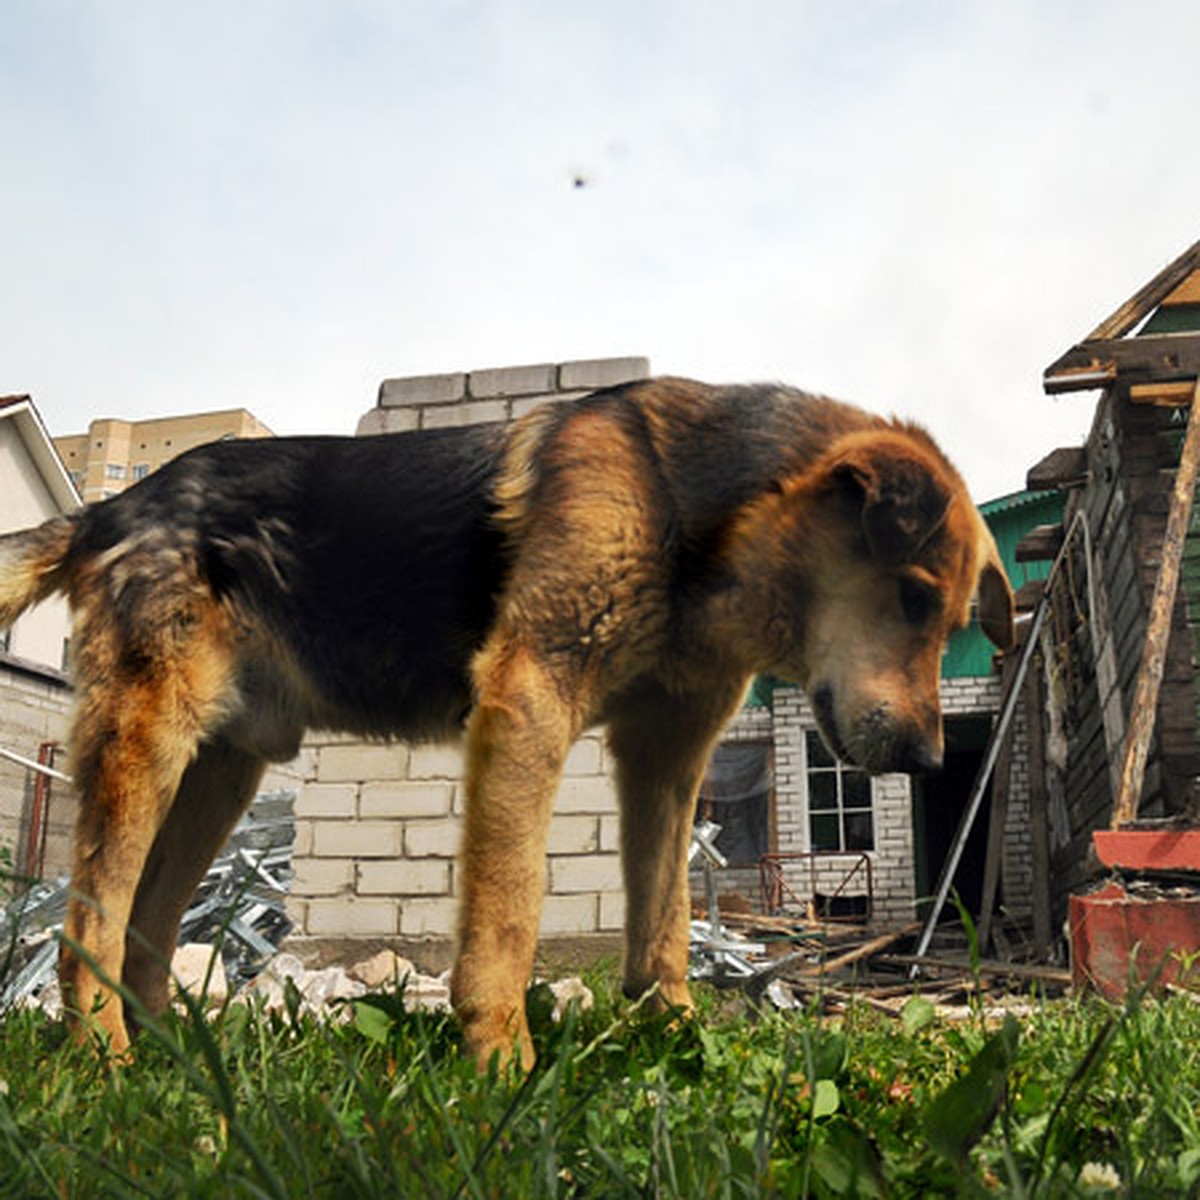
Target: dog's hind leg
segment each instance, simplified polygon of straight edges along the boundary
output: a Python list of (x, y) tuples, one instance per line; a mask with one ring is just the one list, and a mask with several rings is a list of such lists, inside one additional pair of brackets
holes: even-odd
[(481, 1066), (497, 1051), (505, 1063), (516, 1049), (526, 1070), (533, 1065), (533, 1054), (524, 1012), (524, 994), (533, 967), (545, 875), (545, 848), (551, 808), (564, 761), (578, 729), (547, 666), (521, 644), (496, 639), (476, 663), (477, 700), (467, 730), (466, 819), (461, 856), (462, 883), (458, 951), (451, 984), (454, 1000), (468, 1045)]
[(724, 687), (715, 682), (712, 694), (684, 699), (664, 694), (639, 699), (609, 723), (609, 744), (615, 760), (621, 820), (621, 852), (626, 895), (624, 989), (632, 999), (658, 984), (659, 1004), (691, 1008), (687, 981), (690, 916), (687, 858), (697, 794), (713, 747), (723, 725), (735, 711), (744, 689)]
[(122, 979), (127, 926), (143, 869), (184, 774), (206, 732), (219, 719), (233, 672), (218, 616), (211, 610), (180, 614), (163, 629), (144, 629), (135, 648), (103, 617), (81, 623), (76, 668), (80, 694), (72, 736), (72, 763), (81, 802), (74, 841), (72, 885), (59, 964), (65, 1009), (75, 1022), (75, 1037), (84, 1038), (91, 1023), (107, 1036), (112, 1052), (120, 1055), (128, 1048), (128, 1034), (113, 986)]
[(138, 884), (126, 937), (123, 982), (152, 1016), (164, 1010), (169, 1000), (169, 966), (178, 937), (181, 920), (211, 863), (253, 797), (266, 765), (264, 760), (219, 739), (202, 743), (198, 754), (185, 771), (169, 811), (155, 839)]

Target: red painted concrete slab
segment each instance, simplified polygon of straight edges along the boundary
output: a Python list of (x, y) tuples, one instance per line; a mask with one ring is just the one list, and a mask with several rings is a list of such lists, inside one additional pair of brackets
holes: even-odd
[(1097, 831), (1093, 835), (1093, 844), (1100, 860), (1107, 868), (1143, 871), (1200, 871), (1200, 830), (1132, 830)]
[(1160, 987), (1172, 981), (1195, 986), (1200, 979), (1200, 929), (1200, 896), (1149, 898), (1130, 895), (1119, 883), (1111, 882), (1102, 889), (1087, 895), (1069, 897), (1069, 916), (1073, 981), (1076, 986), (1093, 986), (1113, 1000), (1122, 1000), (1131, 982), (1144, 982), (1158, 970), (1157, 983)]

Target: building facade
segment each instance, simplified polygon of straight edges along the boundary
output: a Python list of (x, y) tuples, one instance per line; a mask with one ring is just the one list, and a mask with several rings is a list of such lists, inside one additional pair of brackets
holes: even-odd
[(84, 501), (92, 502), (117, 494), (146, 476), (171, 459), (197, 446), (224, 439), (272, 437), (272, 431), (247, 410), (239, 408), (197, 414), (132, 421), (113, 418), (100, 418), (92, 421), (86, 433), (56, 437), (54, 443)]

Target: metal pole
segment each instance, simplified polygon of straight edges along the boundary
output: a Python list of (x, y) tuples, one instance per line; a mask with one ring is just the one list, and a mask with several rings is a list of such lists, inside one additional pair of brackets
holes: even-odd
[[(932, 910), (926, 920), (916, 951), (918, 959), (926, 953), (949, 892), (956, 871), (996, 762), (1000, 747), (1014, 713), (1023, 680), (1033, 653), (1048, 604), (1048, 586), (1039, 601), (1021, 657), (1004, 700), (998, 720), (991, 737), (982, 767), (975, 781), (969, 800), (942, 871)], [(920, 971), (920, 964), (914, 964), (910, 972), (910, 978), (916, 978)]]

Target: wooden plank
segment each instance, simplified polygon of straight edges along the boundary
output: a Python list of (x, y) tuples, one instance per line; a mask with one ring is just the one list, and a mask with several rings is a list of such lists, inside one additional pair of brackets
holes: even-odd
[(1161, 301), (1161, 307), (1167, 308), (1188, 305), (1200, 304), (1200, 270), (1194, 270)]
[(1190, 403), (1194, 388), (1190, 380), (1178, 380), (1141, 384), (1132, 384), (1129, 389), (1129, 400), (1136, 405), (1147, 405), (1161, 407), (1181, 406)]
[(1027, 532), (1020, 540), (1015, 549), (1015, 558), (1017, 562), (1046, 561), (1056, 558), (1064, 540), (1065, 533), (1062, 523), (1040, 525)]
[[(1000, 746), (993, 772), (988, 830), (979, 916), (977, 925), (981, 952), (986, 953), (992, 941), (992, 926), (996, 896), (999, 884), (1008, 811), (1014, 734), (1014, 726), (1010, 725)], [(1016, 654), (1005, 654), (1001, 666), (1001, 695), (1006, 694), (1013, 686), (1018, 662)]]
[(1030, 814), (1030, 840), (1032, 935), (1034, 955), (1043, 961), (1049, 953), (1052, 936), (1048, 802), (1046, 785), (1043, 716), (1045, 709), (1041, 669), (1030, 669), (1026, 677), (1027, 753)]
[(1026, 485), (1029, 490), (1048, 490), (1075, 486), (1085, 481), (1087, 474), (1087, 461), (1086, 448), (1082, 446), (1056, 448), (1027, 471)]
[(1086, 340), (1067, 352), (1044, 376), (1043, 385), (1050, 394), (1062, 389), (1060, 381), (1083, 376), (1086, 371), (1111, 374), (1118, 378), (1128, 375), (1138, 376), (1130, 381), (1139, 383), (1194, 378), (1200, 373), (1200, 333), (1163, 334), (1117, 340)]
[(1200, 241), (1197, 241), (1164, 268), (1092, 331), (1087, 340), (1091, 341), (1124, 337), (1160, 303), (1174, 292), (1200, 265)]
[(1145, 779), (1145, 771), (1167, 651), (1172, 610), (1175, 604), (1182, 552), (1192, 509), (1200, 460), (1200, 382), (1197, 382), (1171, 501), (1161, 567), (1150, 610), (1145, 649), (1130, 710), (1119, 788), (1114, 806), (1111, 827), (1119, 828), (1135, 820)]

